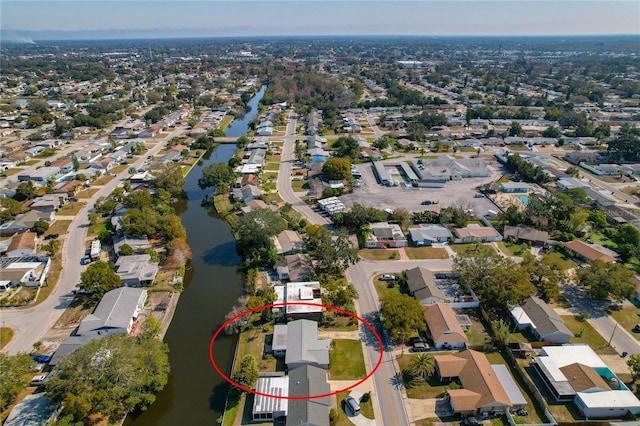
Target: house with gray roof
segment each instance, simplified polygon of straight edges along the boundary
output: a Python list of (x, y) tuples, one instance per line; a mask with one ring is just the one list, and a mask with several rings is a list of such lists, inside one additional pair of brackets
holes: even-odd
[(113, 244), (115, 253), (117, 254), (120, 252), (120, 248), (125, 244), (131, 247), (135, 251), (146, 249), (151, 247), (148, 238), (145, 236), (137, 238), (126, 235), (121, 235), (113, 237)]
[(295, 368), (304, 365), (313, 365), (322, 368), (328, 368), (329, 362), (329, 340), (318, 340), (318, 326), (316, 321), (303, 319), (290, 322), (286, 326), (286, 340), (282, 346), (283, 338), (276, 339), (276, 334), (274, 329), (274, 342), (279, 350), (284, 346), (285, 358), (285, 363), (289, 369)]
[[(330, 397), (314, 398), (308, 398), (309, 396), (324, 395), (331, 392), (327, 379), (326, 370), (308, 365), (289, 370), (289, 376), (284, 376), (282, 372), (268, 373), (261, 373), (256, 385), (256, 391), (260, 393), (255, 395), (252, 410), (253, 421), (260, 422), (275, 420), (274, 424), (285, 424), (289, 426), (298, 426), (302, 425), (315, 426), (329, 426), (329, 410), (331, 406)], [(265, 395), (274, 395), (274, 397)]]
[(151, 258), (149, 254), (138, 254), (140, 255), (120, 256), (115, 265), (115, 270), (117, 274), (121, 279), (122, 285), (130, 287), (139, 287), (152, 285), (158, 272), (158, 263), (152, 263)]
[(541, 341), (557, 343), (568, 343), (573, 335), (560, 316), (541, 299), (535, 296), (529, 296), (522, 304), (511, 309), (511, 315), (520, 330), (529, 328), (534, 335)]
[(378, 248), (393, 247), (398, 248), (407, 246), (407, 240), (402, 230), (399, 225), (386, 222), (379, 222), (375, 223), (370, 223), (371, 232), (367, 237), (365, 244), (366, 248)]
[(436, 243), (443, 243), (448, 241), (452, 236), (451, 232), (444, 226), (439, 224), (420, 224), (420, 228), (413, 228), (409, 229), (410, 237), (414, 246), (430, 246)]
[(129, 333), (134, 322), (143, 308), (147, 298), (147, 291), (143, 289), (125, 287), (121, 287), (110, 291), (105, 294), (96, 308), (94, 312), (82, 320), (77, 330), (76, 334), (81, 336), (92, 335), (103, 335), (115, 333)]
[(417, 299), (423, 304), (443, 303), (447, 303), (448, 299), (440, 288), (436, 285), (434, 274), (430, 271), (421, 267), (416, 267), (405, 272), (407, 279), (407, 284), (409, 289), (409, 293)]
[[(330, 397), (317, 398), (291, 399), (289, 401), (286, 422), (286, 426), (314, 425), (317, 426), (329, 426), (329, 410), (331, 406), (331, 402)], [(289, 397), (304, 397), (329, 394), (331, 391), (327, 379), (326, 371), (311, 365), (305, 365), (289, 371)]]

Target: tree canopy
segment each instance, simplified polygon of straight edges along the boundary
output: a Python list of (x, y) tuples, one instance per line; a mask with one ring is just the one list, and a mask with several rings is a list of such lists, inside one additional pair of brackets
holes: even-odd
[(0, 410), (4, 410), (14, 399), (17, 395), (29, 385), (29, 373), (33, 371), (32, 368), (35, 362), (26, 354), (21, 354), (13, 356), (0, 352)]
[(72, 414), (76, 420), (86, 420), (90, 415), (106, 416), (114, 420), (119, 418), (127, 412), (143, 411), (155, 400), (157, 392), (163, 389), (167, 382), (170, 369), (168, 357), (168, 345), (156, 339), (131, 337), (121, 334), (113, 334), (100, 339), (93, 340), (66, 357), (58, 367), (59, 374), (55, 375), (46, 385), (47, 392), (51, 398), (63, 404), (65, 414)]
[(198, 181), (198, 185), (203, 189), (214, 186), (233, 181), (235, 176), (232, 168), (223, 162), (214, 162), (207, 166), (203, 170), (203, 176)]
[(635, 291), (635, 285), (632, 280), (634, 273), (622, 265), (614, 263), (607, 264), (600, 260), (596, 260), (588, 263), (589, 267), (578, 269), (578, 278), (580, 285), (586, 287), (590, 298), (601, 300), (611, 297), (616, 300), (620, 301), (631, 298)]
[(348, 234), (341, 232), (335, 235), (325, 227), (318, 225), (308, 225), (306, 229), (307, 235), (307, 246), (309, 251), (319, 263), (319, 268), (325, 272), (334, 273), (338, 273), (347, 268), (358, 261), (357, 249), (352, 246)]
[(96, 300), (100, 300), (105, 293), (113, 289), (120, 287), (121, 283), (121, 279), (120, 278), (109, 264), (103, 261), (98, 261), (89, 265), (85, 271), (81, 275), (81, 281), (78, 286), (79, 288), (88, 292), (93, 292), (92, 297)]
[(159, 164), (154, 166), (149, 170), (154, 177), (152, 183), (156, 188), (160, 188), (166, 190), (173, 196), (178, 196), (182, 194), (185, 181), (181, 165), (172, 162), (164, 164)]
[(351, 175), (351, 164), (348, 158), (333, 157), (328, 159), (322, 166), (322, 171), (326, 176), (330, 180), (341, 180), (348, 179)]
[(527, 297), (535, 293), (535, 288), (529, 280), (529, 275), (523, 267), (509, 259), (501, 257), (491, 249), (480, 246), (479, 250), (470, 257), (457, 256), (454, 261), (454, 268), (460, 275), (462, 283), (471, 288), (486, 306), (493, 309), (506, 309), (512, 304), (519, 304)]
[(238, 221), (237, 232), (238, 237), (237, 244), (238, 252), (243, 256), (251, 263), (258, 265), (268, 265), (274, 262), (277, 255), (272, 237), (278, 234), (287, 228), (287, 222), (276, 212), (266, 209), (253, 209), (252, 211), (240, 217)]
[(381, 303), (380, 312), (384, 326), (388, 330), (390, 335), (393, 340), (400, 341), (418, 332), (426, 330), (426, 324), (424, 316), (424, 311), (418, 299), (404, 294), (396, 293), (390, 293), (382, 299)]

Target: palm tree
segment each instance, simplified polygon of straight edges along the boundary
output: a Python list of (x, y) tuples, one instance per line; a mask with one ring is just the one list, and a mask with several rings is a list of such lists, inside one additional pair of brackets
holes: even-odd
[(414, 357), (413, 358), (410, 363), (410, 370), (414, 376), (419, 377), (426, 381), (435, 371), (435, 361), (432, 355), (421, 353)]

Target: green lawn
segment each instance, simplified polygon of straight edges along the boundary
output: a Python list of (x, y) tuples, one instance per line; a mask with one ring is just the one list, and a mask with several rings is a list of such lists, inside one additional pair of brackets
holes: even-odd
[(297, 192), (302, 192), (308, 189), (309, 187), (307, 181), (301, 180), (292, 180), (291, 183), (292, 189)]
[(640, 309), (633, 305), (630, 306), (625, 306), (619, 310), (609, 310), (609, 314), (618, 322), (621, 327), (628, 331), (638, 340), (640, 340), (640, 333), (632, 332), (635, 325), (640, 323)]
[(64, 216), (74, 216), (78, 214), (81, 209), (85, 206), (86, 206), (86, 203), (82, 202), (70, 202), (63, 206), (58, 209), (57, 214), (57, 215)]
[(387, 295), (394, 293), (407, 293), (402, 289), (401, 289), (398, 283), (394, 281), (381, 281), (377, 279), (374, 279), (374, 286), (378, 294), (379, 299), (383, 299)]
[(69, 226), (70, 226), (71, 222), (70, 220), (55, 220), (51, 225), (47, 231), (46, 234), (56, 234), (56, 233), (60, 235), (66, 233)]
[(426, 259), (448, 259), (449, 256), (447, 252), (444, 248), (424, 247), (406, 247), (405, 251), (408, 257), (413, 260)]
[(266, 182), (270, 180), (276, 180), (278, 176), (278, 173), (272, 172), (267, 172), (262, 174), (262, 182)]
[(359, 340), (341, 339), (333, 339), (330, 354), (330, 362), (328, 371), (330, 380), (355, 380), (365, 378), (366, 372), (362, 350), (362, 344)]
[(571, 269), (576, 267), (576, 263), (574, 262), (569, 258), (563, 255), (562, 253), (558, 252), (551, 252), (547, 254), (544, 256), (552, 257), (556, 257), (559, 261), (560, 264), (564, 270), (566, 270)]
[(8, 327), (0, 327), (0, 349), (4, 348), (12, 339), (14, 334), (14, 330)]
[(76, 194), (76, 198), (91, 198), (101, 189), (99, 188), (90, 188), (79, 192)]
[(501, 241), (497, 243), (503, 253), (509, 256), (522, 256), (528, 249), (528, 245), (524, 253), (519, 244), (512, 243), (504, 241)]
[(363, 249), (359, 251), (359, 256), (365, 259), (372, 260), (388, 260), (399, 259), (399, 252), (395, 249)]
[(18, 173), (23, 171), (24, 169), (25, 168), (16, 167), (4, 171), (3, 173), (8, 176), (10, 176)]
[[(341, 392), (336, 395), (336, 399), (338, 404), (338, 408), (337, 409), (338, 415), (334, 423), (330, 423), (335, 426), (352, 426), (353, 424), (345, 412), (343, 401), (350, 393), (350, 391), (344, 391), (346, 392)], [(371, 398), (366, 402), (360, 402), (361, 415), (370, 419), (375, 419), (372, 402)]]
[(618, 354), (612, 347), (608, 345), (607, 340), (596, 331), (587, 321), (581, 322), (573, 315), (563, 315), (562, 318), (569, 329), (574, 333), (574, 337), (569, 341), (572, 343), (587, 343), (596, 353), (603, 354)]
[(511, 174), (505, 174), (504, 176), (499, 179), (496, 183), (498, 185), (502, 184), (503, 183), (509, 182), (512, 176)]
[(97, 235), (103, 230), (107, 230), (105, 218), (101, 218), (94, 224), (89, 226), (87, 233), (88, 236), (93, 236)]
[[(414, 380), (412, 384), (406, 388), (408, 398), (423, 399), (429, 399), (441, 397), (450, 386), (450, 383), (446, 383), (442, 382), (438, 379), (437, 374), (433, 374), (427, 382), (420, 379)], [(410, 354), (405, 352), (403, 356), (402, 354), (397, 360), (401, 371), (409, 368), (411, 359), (418, 355)]]
[(476, 244), (471, 243), (469, 244), (454, 244), (449, 246), (457, 253), (462, 256), (469, 257), (474, 256), (481, 252), (485, 250), (495, 251), (490, 245)]
[(265, 170), (269, 170), (274, 171), (279, 170), (280, 166), (279, 163), (275, 163), (271, 162), (270, 163), (266, 163), (263, 169)]
[(115, 176), (109, 175), (104, 175), (94, 181), (93, 184), (99, 186), (104, 185), (111, 181)]

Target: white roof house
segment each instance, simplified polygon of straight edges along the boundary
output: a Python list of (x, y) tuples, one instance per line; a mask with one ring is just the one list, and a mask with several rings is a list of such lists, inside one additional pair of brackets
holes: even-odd
[(155, 279), (158, 271), (158, 263), (152, 263), (149, 254), (139, 254), (141, 255), (121, 256), (119, 258), (115, 265), (115, 269), (117, 274), (121, 279), (123, 285), (130, 286), (138, 286), (151, 285)]
[(582, 415), (586, 418), (622, 418), (629, 412), (636, 414), (640, 414), (640, 402), (635, 396), (587, 344), (574, 344), (558, 346), (546, 346), (541, 348), (540, 356), (535, 357), (532, 364), (543, 380), (547, 387), (557, 400), (573, 400)]
[(93, 313), (87, 316), (80, 324), (77, 331), (77, 335), (99, 335), (115, 333), (129, 333), (135, 320), (144, 306), (147, 296), (147, 290), (125, 287), (121, 287), (110, 291), (105, 294)]
[[(317, 280), (312, 282), (291, 282), (286, 284), (285, 296), (287, 305), (285, 306), (286, 316), (302, 318), (307, 317), (314, 317), (321, 316), (323, 311), (321, 305), (322, 303), (321, 296), (320, 284)], [(296, 303), (308, 303), (311, 305), (299, 304)]]

